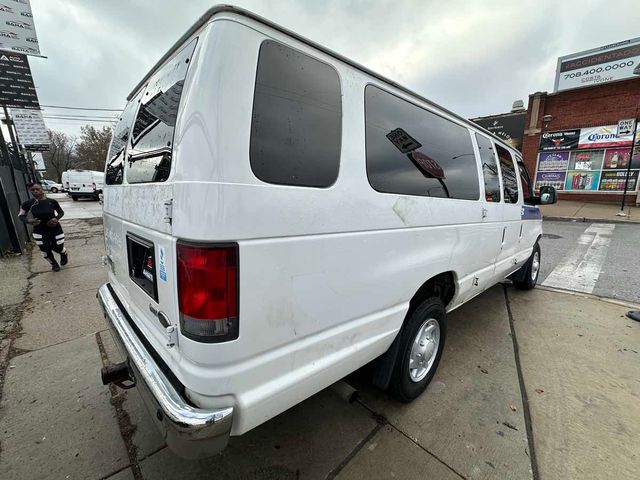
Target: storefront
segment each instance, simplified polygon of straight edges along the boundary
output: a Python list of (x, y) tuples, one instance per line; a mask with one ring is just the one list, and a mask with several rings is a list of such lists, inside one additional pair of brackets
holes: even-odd
[[(556, 75), (556, 91), (552, 93), (540, 92), (530, 95), (525, 125), (522, 151), (526, 165), (535, 180), (536, 189), (545, 184), (553, 186), (558, 190), (559, 198), (595, 202), (621, 202), (627, 178), (627, 202), (636, 202), (640, 172), (640, 129), (634, 121), (640, 117), (640, 39), (626, 42), (560, 58)], [(633, 152), (634, 124), (637, 130)], [(602, 75), (597, 75), (599, 71), (617, 73)]]

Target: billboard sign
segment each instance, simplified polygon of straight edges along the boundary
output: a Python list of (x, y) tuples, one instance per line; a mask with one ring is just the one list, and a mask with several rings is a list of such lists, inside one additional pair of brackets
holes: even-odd
[(614, 147), (631, 146), (633, 139), (633, 132), (628, 132), (628, 135), (617, 136), (617, 125), (610, 125), (608, 126), (604, 126), (584, 128), (580, 129), (580, 135), (578, 144), (578, 148), (583, 149), (610, 147)]
[(24, 53), (30, 55), (40, 56), (41, 55), (29, 0), (0, 0), (0, 50)]
[(474, 119), (471, 121), (484, 128), (500, 138), (518, 150), (522, 151), (522, 142), (524, 131), (526, 112), (522, 113), (499, 115)]
[(27, 57), (19, 53), (0, 52), (0, 105), (15, 108), (38, 109), (40, 108)]
[(50, 142), (46, 127), (43, 120), (42, 113), (40, 110), (17, 109), (13, 108), (11, 110), (12, 117), (17, 133), (19, 143), (23, 145), (26, 150), (31, 151), (45, 151), (49, 150)]
[(554, 88), (555, 92), (563, 90), (596, 85), (613, 81), (621, 80), (635, 77), (640, 61), (640, 37), (562, 57), (558, 58)]
[(576, 130), (549, 132), (545, 132), (541, 134), (540, 147), (541, 152), (542, 151), (567, 150), (577, 148), (580, 135), (580, 129), (574, 129)]

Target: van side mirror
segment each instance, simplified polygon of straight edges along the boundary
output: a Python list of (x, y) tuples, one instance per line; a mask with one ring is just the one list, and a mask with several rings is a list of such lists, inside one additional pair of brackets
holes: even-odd
[(542, 205), (555, 204), (557, 201), (557, 195), (555, 187), (549, 186), (540, 186), (540, 192), (539, 196), (533, 197), (533, 203), (537, 205)]

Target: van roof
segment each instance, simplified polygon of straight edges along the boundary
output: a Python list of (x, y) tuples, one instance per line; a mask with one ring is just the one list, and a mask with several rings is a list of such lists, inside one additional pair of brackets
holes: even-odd
[(319, 44), (247, 10), (236, 6), (220, 4), (209, 8), (174, 44), (159, 60), (129, 94), (127, 101), (131, 100), (134, 96), (145, 84), (156, 70), (162, 66), (174, 53), (215, 15), (224, 12), (228, 12), (249, 18), (270, 27), (335, 58), (340, 61), (353, 67), (396, 88), (429, 104), (459, 120), (465, 124), (488, 135), (501, 143), (500, 144), (521, 155), (521, 153), (516, 150), (490, 131), (451, 111), (415, 92), (367, 68)]

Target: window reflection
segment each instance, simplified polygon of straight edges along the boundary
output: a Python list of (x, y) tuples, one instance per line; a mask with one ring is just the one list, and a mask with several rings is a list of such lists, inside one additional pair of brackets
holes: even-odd
[(195, 47), (196, 39), (181, 51), (152, 77), (146, 87), (132, 132), (129, 148), (127, 179), (128, 183), (161, 182), (168, 178), (171, 168), (173, 135), (189, 61)]
[(504, 197), (504, 202), (514, 204), (518, 202), (518, 187), (516, 174), (512, 157), (508, 151), (499, 145), (496, 145), (497, 152), (499, 157), (502, 174)]
[(500, 202), (500, 187), (499, 174), (493, 143), (487, 138), (482, 135), (476, 134), (476, 137), (482, 165), (485, 189), (485, 200), (488, 202)]
[(399, 98), (370, 84), (365, 91), (367, 173), (372, 187), (382, 192), (450, 198), (477, 200), (479, 196), (478, 174), (469, 129)]
[(140, 93), (126, 105), (121, 117), (114, 129), (112, 141), (107, 158), (107, 162), (105, 174), (105, 184), (119, 184), (123, 183), (125, 150), (135, 113), (141, 94)]

